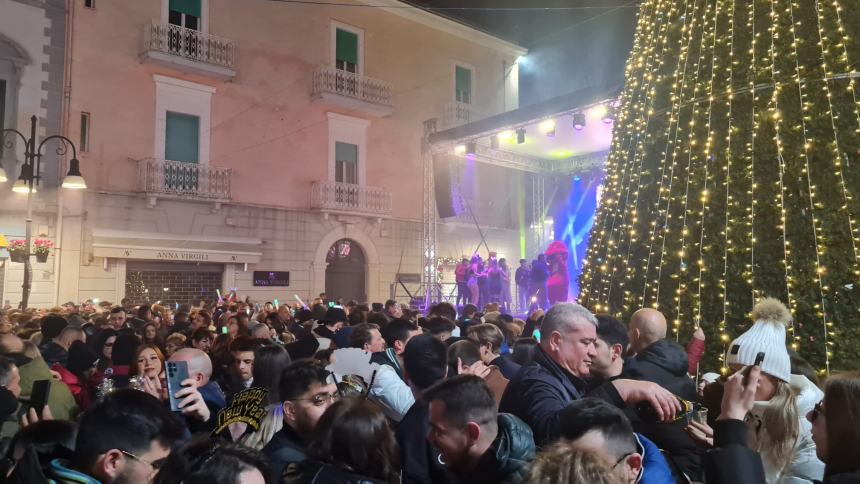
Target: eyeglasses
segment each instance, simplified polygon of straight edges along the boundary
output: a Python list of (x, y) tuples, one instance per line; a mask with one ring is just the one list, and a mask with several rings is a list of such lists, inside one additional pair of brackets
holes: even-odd
[(321, 407), (328, 403), (333, 403), (342, 397), (338, 391), (333, 393), (323, 393), (317, 394), (309, 398), (299, 398), (291, 400), (293, 401), (310, 401), (313, 405), (317, 407)]
[(148, 465), (154, 470), (158, 471), (164, 463), (167, 458), (162, 458), (151, 462), (139, 457), (132, 453), (121, 449), (118, 449), (121, 453), (135, 460)]
[(630, 456), (634, 454), (634, 452), (629, 452), (620, 457), (612, 467), (612, 469), (613, 469), (623, 462)]
[(826, 415), (822, 405), (824, 401), (819, 401), (821, 402), (816, 403), (813, 409), (810, 413), (810, 421), (814, 423), (816, 419), (820, 416), (826, 417)]

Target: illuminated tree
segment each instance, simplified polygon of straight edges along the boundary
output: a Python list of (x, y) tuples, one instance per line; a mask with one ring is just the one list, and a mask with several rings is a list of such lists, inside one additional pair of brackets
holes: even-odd
[(857, 82), (860, 72), (860, 9), (848, 8), (845, 0), (646, 0), (641, 6), (633, 49), (626, 68), (626, 85), (616, 109), (615, 133), (607, 167), (605, 192), (592, 233), (585, 272), (581, 275), (581, 301), (592, 309), (626, 317), (639, 307), (656, 307), (666, 315), (675, 338), (685, 339), (698, 324), (709, 335), (708, 370), (719, 366), (719, 341), (724, 345), (749, 326), (748, 314), (756, 298), (772, 295), (787, 303), (796, 320), (788, 335), (791, 345), (825, 372), (832, 368), (860, 368), (860, 199), (860, 113)]

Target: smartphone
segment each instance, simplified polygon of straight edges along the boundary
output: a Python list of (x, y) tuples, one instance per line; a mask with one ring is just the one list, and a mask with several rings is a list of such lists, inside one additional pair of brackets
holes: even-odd
[(227, 326), (223, 326), (221, 329), (221, 333), (223, 334), (227, 334), (228, 332), (228, 328)]
[[(760, 367), (765, 357), (765, 352), (758, 352), (754, 361), (753, 367), (754, 366)], [(744, 372), (744, 383), (746, 386), (746, 381), (753, 366), (748, 366)]]
[(188, 367), (187, 362), (183, 361), (176, 361), (174, 362), (168, 361), (164, 363), (167, 377), (166, 380), (170, 404), (171, 411), (178, 412), (182, 410), (179, 407), (180, 399), (175, 398), (175, 394), (182, 388), (181, 382), (189, 378)]
[(43, 408), (47, 405), (50, 393), (50, 380), (46, 379), (34, 381), (30, 399), (30, 406), (36, 411), (37, 415), (41, 416)]

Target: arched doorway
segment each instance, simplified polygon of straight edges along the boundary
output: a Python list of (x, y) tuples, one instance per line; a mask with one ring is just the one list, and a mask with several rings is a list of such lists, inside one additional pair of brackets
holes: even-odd
[(363, 251), (359, 245), (350, 239), (340, 239), (330, 246), (326, 255), (325, 290), (327, 296), (333, 299), (342, 298), (345, 302), (353, 299), (360, 302), (367, 301), (365, 283), (366, 273), (366, 259)]

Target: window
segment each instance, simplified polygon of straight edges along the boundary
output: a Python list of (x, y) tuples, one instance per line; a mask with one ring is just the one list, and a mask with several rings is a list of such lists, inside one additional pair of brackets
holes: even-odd
[(472, 100), (472, 70), (468, 68), (457, 65), (455, 68), (455, 97), (456, 101), (467, 104), (471, 104)]
[(194, 30), (200, 30), (201, 9), (201, 0), (169, 0), (168, 22), (173, 25), (177, 25), (183, 27)]
[[(5, 128), (6, 100), (6, 81), (0, 78), (0, 132)], [(2, 153), (2, 147), (4, 143), (0, 142), (0, 153)]]
[(179, 161), (193, 163), (199, 163), (199, 130), (200, 118), (196, 116), (167, 111), (166, 119), (165, 158), (172, 161)]
[(94, 9), (95, 7), (95, 0), (85, 0), (84, 2), (84, 6), (87, 8)]
[(81, 152), (89, 152), (90, 121), (90, 114), (86, 112), (81, 112), (80, 135), (80, 140), (78, 146)]
[(358, 34), (337, 27), (336, 31), (335, 66), (337, 69), (353, 73), (357, 72), (359, 61), (359, 38)]
[(354, 144), (337, 141), (335, 145), (335, 181), (341, 183), (358, 184), (358, 146)]

